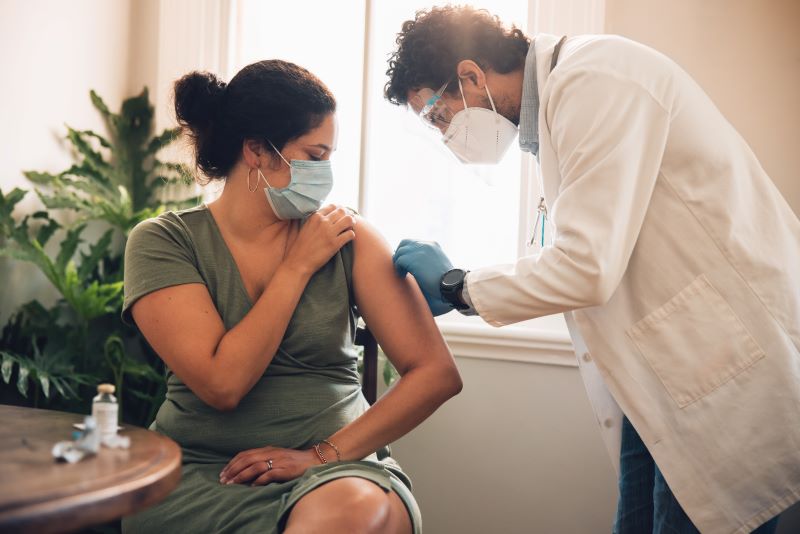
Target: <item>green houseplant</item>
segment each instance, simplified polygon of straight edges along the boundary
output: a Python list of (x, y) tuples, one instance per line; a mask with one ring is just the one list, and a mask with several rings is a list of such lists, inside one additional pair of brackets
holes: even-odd
[[(60, 173), (25, 171), (45, 209), (16, 220), (12, 215), (15, 207), (30, 192), (17, 188), (4, 194), (0, 190), (0, 255), (35, 265), (58, 292), (59, 300), (49, 308), (35, 300), (18, 307), (0, 332), (0, 401), (88, 412), (96, 383), (109, 382), (116, 384), (123, 420), (144, 426), (151, 421), (164, 395), (163, 365), (134, 329), (121, 322), (123, 255), (126, 236), (137, 223), (168, 209), (179, 209), (197, 204), (201, 198), (188, 193), (192, 175), (183, 164), (161, 161), (157, 154), (178, 138), (179, 129), (167, 129), (154, 136), (153, 111), (146, 87), (140, 95), (124, 100), (119, 112), (114, 114), (94, 91), (90, 92), (91, 101), (104, 120), (108, 135), (67, 127), (66, 137), (75, 153), (75, 163)], [(179, 200), (163, 202), (165, 186), (179, 190)], [(70, 219), (69, 225), (58, 221), (54, 214), (68, 212), (59, 220)], [(60, 235), (57, 247), (53, 235)]]

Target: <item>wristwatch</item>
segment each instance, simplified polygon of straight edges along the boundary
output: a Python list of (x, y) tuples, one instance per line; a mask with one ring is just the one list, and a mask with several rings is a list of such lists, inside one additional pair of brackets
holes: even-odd
[(465, 277), (468, 271), (456, 268), (448, 271), (443, 275), (440, 281), (440, 291), (442, 299), (453, 306), (457, 310), (465, 310), (470, 307), (461, 299), (461, 293), (463, 289)]

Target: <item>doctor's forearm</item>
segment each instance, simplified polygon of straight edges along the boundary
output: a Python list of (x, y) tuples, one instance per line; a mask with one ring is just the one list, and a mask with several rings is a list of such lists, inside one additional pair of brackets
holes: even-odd
[(603, 304), (610, 298), (619, 282), (621, 274), (603, 267), (601, 263), (584, 258), (578, 254), (555, 247), (548, 247), (540, 255), (522, 258), (515, 264), (500, 265), (472, 271), (467, 275), (465, 286), (473, 306), (483, 319), (496, 327), (554, 314)]

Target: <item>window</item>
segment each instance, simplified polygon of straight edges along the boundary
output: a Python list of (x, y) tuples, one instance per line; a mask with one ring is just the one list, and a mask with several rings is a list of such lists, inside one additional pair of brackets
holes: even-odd
[(293, 62), (311, 71), (327, 85), (337, 99), (338, 132), (338, 149), (332, 159), (335, 183), (329, 201), (353, 207), (358, 205), (361, 115), (364, 45), (365, 0), (349, 0), (345, 10), (342, 3), (320, 0), (293, 2), (265, 2), (261, 0), (239, 0), (234, 13), (232, 43), (234, 51), (228, 79), (246, 65), (264, 59), (281, 59)]
[[(393, 106), (383, 98), (387, 60), (403, 21), (413, 18), (415, 12), (433, 4), (422, 0), (395, 1), (357, 0), (344, 4), (322, 0), (277, 3), (254, 0), (235, 0), (231, 11), (230, 40), (231, 50), (228, 77), (252, 61), (270, 58), (286, 59), (309, 69), (328, 85), (338, 100), (339, 146), (333, 158), (335, 185), (329, 201), (359, 208), (381, 231), (393, 247), (404, 237), (439, 241), (455, 265), (470, 268), (513, 261), (533, 251), (527, 247), (539, 195), (534, 165), (513, 146), (499, 165), (478, 168), (459, 164), (440, 141), (408, 110)], [(570, 20), (600, 0), (571, 0), (565, 4), (555, 0), (476, 0), (471, 4), (484, 8), (524, 30), (559, 31), (568, 21), (570, 33), (592, 30)], [(537, 319), (537, 329), (564, 330), (561, 318)], [(451, 312), (441, 322), (483, 324), (478, 318), (466, 318)]]
[[(240, 0), (235, 15), (233, 42), (235, 51), (231, 75), (247, 64), (265, 58), (287, 59), (309, 69), (327, 83), (338, 100), (339, 147), (333, 158), (335, 185), (329, 200), (351, 206), (358, 206), (381, 230), (392, 245), (407, 237), (435, 240), (441, 243), (456, 265), (476, 265), (515, 261), (517, 254), (521, 158), (518, 150), (511, 149), (498, 167), (476, 169), (459, 164), (441, 142), (428, 132), (410, 112), (391, 105), (382, 98), (387, 59), (394, 46), (394, 39), (403, 21), (413, 17), (416, 10), (431, 5), (423, 1), (371, 2), (368, 50), (365, 43), (366, 0), (351, 2), (345, 10), (341, 4), (322, 0), (287, 3)], [(527, 4), (516, 0), (494, 0), (484, 4), (503, 19), (525, 28)], [(366, 110), (366, 124), (362, 125), (362, 109)]]
[[(498, 166), (477, 167), (460, 164), (439, 139), (425, 128), (411, 112), (388, 103), (383, 97), (388, 57), (395, 47), (395, 38), (405, 20), (413, 17), (416, 10), (430, 6), (430, 2), (417, 1), (407, 2), (373, 2), (370, 33), (366, 143), (364, 208), (369, 217), (382, 231), (393, 246), (405, 237), (439, 241), (455, 265), (466, 267), (511, 262), (517, 258), (520, 182), (522, 160), (519, 150), (512, 147)], [(473, 2), (478, 7), (487, 7), (506, 23), (526, 28), (527, 3), (516, 0)]]

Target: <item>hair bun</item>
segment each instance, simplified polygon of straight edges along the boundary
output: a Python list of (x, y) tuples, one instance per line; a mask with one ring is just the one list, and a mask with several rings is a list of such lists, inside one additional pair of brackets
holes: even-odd
[(208, 129), (213, 123), (218, 113), (221, 101), (227, 85), (212, 73), (203, 71), (194, 71), (185, 75), (176, 82), (174, 88), (175, 111), (179, 123), (191, 129), (195, 135)]

